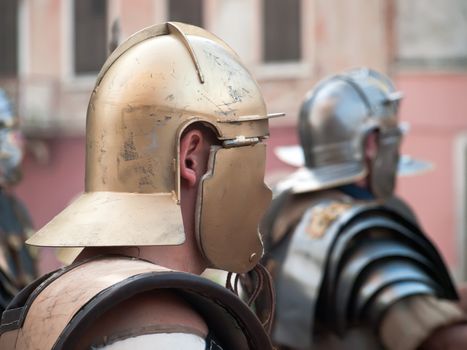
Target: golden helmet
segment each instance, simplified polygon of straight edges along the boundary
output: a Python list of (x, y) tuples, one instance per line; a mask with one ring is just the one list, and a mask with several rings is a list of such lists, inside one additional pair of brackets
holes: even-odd
[(149, 27), (131, 36), (110, 55), (99, 74), (88, 107), (86, 130), (86, 166), (85, 193), (27, 241), (31, 245), (69, 247), (173, 245), (183, 244), (185, 237), (180, 206), (179, 140), (184, 130), (194, 123), (203, 123), (213, 130), (220, 143), (211, 149), (208, 170), (199, 184), (195, 223), (197, 240), (201, 251), (212, 267), (238, 272), (249, 271), (260, 259), (263, 249), (258, 229), (258, 223), (271, 198), (270, 191), (264, 183), (265, 159), (265, 146), (263, 142), (268, 136), (268, 118), (276, 115), (268, 115), (262, 95), (256, 82), (233, 50), (217, 37), (201, 28), (180, 23), (171, 22)]

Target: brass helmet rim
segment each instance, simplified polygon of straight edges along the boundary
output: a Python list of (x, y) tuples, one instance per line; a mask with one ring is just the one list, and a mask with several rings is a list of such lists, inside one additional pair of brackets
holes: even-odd
[[(53, 247), (92, 247), (117, 246), (179, 245), (186, 241), (180, 211), (177, 206), (173, 205), (175, 195), (171, 193), (158, 193), (150, 194), (96, 191), (82, 194), (26, 242), (30, 245)], [(160, 216), (163, 220), (157, 220), (158, 225), (154, 225), (155, 216)], [(129, 235), (127, 230), (131, 230), (135, 234)]]

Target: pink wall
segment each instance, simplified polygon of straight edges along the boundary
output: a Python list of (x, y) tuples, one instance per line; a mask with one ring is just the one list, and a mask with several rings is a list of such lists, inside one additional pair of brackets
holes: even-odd
[(74, 196), (83, 191), (84, 187), (84, 138), (45, 140), (50, 153), (50, 158), (48, 164), (39, 164), (30, 156), (27, 157), (23, 165), (23, 180), (16, 190), (16, 193), (25, 200), (32, 214), (35, 223), (37, 227), (41, 227), (61, 210)]
[[(45, 164), (38, 164), (29, 154), (26, 158), (23, 165), (23, 180), (16, 189), (17, 195), (24, 201), (32, 216), (36, 228), (40, 228), (62, 210), (69, 202), (73, 198), (84, 190), (84, 138), (65, 138), (61, 139), (54, 139), (45, 141), (50, 154), (49, 161)], [(42, 254), (39, 268), (43, 272), (55, 268), (57, 264), (50, 250), (45, 249)]]
[(396, 83), (399, 89), (404, 92), (405, 97), (401, 109), (401, 119), (411, 123), (412, 129), (403, 146), (404, 152), (432, 161), (435, 165), (435, 170), (431, 172), (418, 177), (401, 179), (399, 186), (399, 191), (414, 207), (427, 231), (438, 244), (450, 265), (454, 267), (458, 263), (455, 226), (456, 219), (455, 215), (454, 162), (454, 143), (456, 136), (467, 130), (467, 74), (399, 74), (396, 79)]

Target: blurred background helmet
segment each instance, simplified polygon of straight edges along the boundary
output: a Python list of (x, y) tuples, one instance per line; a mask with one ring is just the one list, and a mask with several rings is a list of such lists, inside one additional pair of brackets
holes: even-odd
[[(277, 148), (276, 153), (280, 159), (289, 164), (303, 167), (279, 185), (290, 188), (295, 192), (305, 192), (334, 187), (352, 183), (370, 175), (370, 189), (376, 197), (386, 197), (392, 194), (395, 182), (395, 176), (398, 171), (407, 174), (412, 174), (427, 170), (431, 165), (408, 158), (399, 159), (399, 149), (404, 129), (399, 125), (397, 115), (400, 101), (402, 95), (385, 75), (370, 69), (361, 68), (332, 76), (320, 82), (305, 98), (300, 110), (298, 130), (301, 145)], [(378, 150), (374, 160), (368, 165), (365, 156), (365, 139), (374, 131), (377, 135)]]

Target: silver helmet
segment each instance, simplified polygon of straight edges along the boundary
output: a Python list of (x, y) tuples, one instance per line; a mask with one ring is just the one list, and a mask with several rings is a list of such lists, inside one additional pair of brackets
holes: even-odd
[[(369, 69), (355, 69), (344, 73), (332, 76), (320, 82), (306, 97), (301, 107), (299, 119), (299, 135), (301, 146), (279, 148), (276, 152), (281, 160), (293, 165), (304, 166), (279, 185), (279, 190), (287, 188), (297, 193), (329, 188), (352, 183), (370, 175), (369, 187), (375, 197), (382, 198), (389, 196), (393, 193), (396, 173), (401, 169), (403, 173), (410, 174), (427, 169), (431, 164), (416, 161), (412, 159), (399, 157), (399, 148), (404, 129), (399, 125), (397, 115), (400, 101), (402, 95), (385, 75)], [(378, 150), (373, 162), (367, 163), (365, 157), (365, 139), (371, 132), (378, 132)]]

